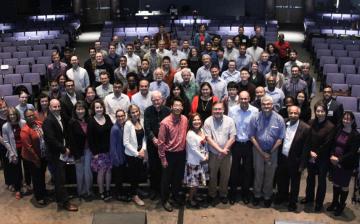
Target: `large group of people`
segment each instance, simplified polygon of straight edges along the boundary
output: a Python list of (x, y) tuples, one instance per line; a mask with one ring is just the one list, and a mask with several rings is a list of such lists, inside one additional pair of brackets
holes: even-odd
[[(10, 107), (0, 98), (1, 152), (4, 169), (5, 184), (18, 200), (32, 192), (38, 204), (45, 206), (49, 201), (49, 193), (46, 189), (45, 172), (49, 170), (55, 189), (55, 199), (59, 206), (69, 211), (77, 211), (78, 207), (70, 202), (66, 186), (68, 173), (66, 167), (74, 165), (78, 197), (90, 202), (96, 195), (104, 201), (110, 201), (114, 195), (117, 200), (128, 202), (132, 201), (139, 206), (145, 205), (139, 184), (149, 180), (151, 200), (159, 198), (165, 210), (171, 212), (174, 206), (185, 204), (190, 208), (238, 202), (240, 191), (242, 203), (257, 206), (263, 201), (264, 208), (273, 204), (287, 203), (289, 212), (297, 209), (302, 170), (307, 169), (306, 194), (300, 203), (314, 203), (314, 210), (319, 213), (323, 208), (329, 171), (333, 185), (333, 201), (327, 209), (340, 216), (345, 207), (353, 170), (358, 167), (358, 151), (360, 140), (353, 113), (349, 111), (344, 111), (342, 105), (334, 99), (331, 86), (325, 86), (322, 100), (316, 102), (313, 108), (309, 106), (316, 93), (316, 82), (309, 69), (309, 63), (298, 61), (296, 52), (280, 33), (278, 42), (267, 44), (260, 27), (255, 27), (255, 35), (250, 38), (245, 35), (243, 27), (239, 27), (239, 35), (226, 40), (223, 48), (220, 35), (211, 37), (202, 24), (190, 47), (191, 40), (183, 40), (180, 48), (177, 40), (172, 40), (161, 24), (158, 34), (152, 39), (148, 36), (125, 45), (118, 36), (114, 36), (108, 50), (102, 49), (99, 40), (89, 50), (89, 57), (81, 68), (77, 55), (67, 55), (67, 60), (61, 59), (58, 52), (54, 53), (47, 72), (48, 92), (37, 94), (35, 103), (29, 99), (27, 88), (19, 89), (19, 104), (15, 107)], [(208, 192), (206, 197), (197, 190), (207, 186)], [(129, 182), (130, 188), (123, 187), (124, 182)], [(96, 178), (97, 190), (92, 185)], [(111, 183), (116, 185), (112, 192)], [(315, 116), (311, 119), (312, 109)]]

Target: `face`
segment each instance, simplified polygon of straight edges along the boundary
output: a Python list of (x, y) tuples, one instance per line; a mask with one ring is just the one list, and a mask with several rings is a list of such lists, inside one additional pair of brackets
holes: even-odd
[(140, 112), (138, 107), (134, 106), (133, 106), (130, 111), (130, 115), (132, 119), (137, 120), (140, 118)]
[(58, 54), (54, 54), (52, 57), (52, 59), (54, 62), (55, 63), (59, 63), (60, 61), (60, 56)]
[(191, 52), (191, 55), (196, 57), (198, 54), (197, 49), (193, 48), (192, 48), (190, 52)]
[(259, 45), (258, 44), (258, 41), (255, 37), (252, 41), (252, 45), (255, 46)]
[(233, 41), (230, 39), (229, 38), (226, 42), (226, 47), (230, 49), (233, 47)]
[(25, 119), (28, 124), (33, 124), (35, 121), (35, 115), (33, 111), (29, 110), (24, 114)]
[(218, 50), (217, 53), (218, 58), (223, 58), (224, 54), (223, 50)]
[(133, 46), (130, 46), (130, 45), (126, 47), (128, 54), (132, 55), (131, 54), (135, 51), (134, 50)]
[(262, 87), (258, 87), (257, 89), (256, 87), (255, 94), (258, 99), (259, 99), (265, 95), (265, 89)]
[(289, 57), (291, 61), (295, 61), (297, 58), (297, 54), (294, 52), (290, 52), (290, 56)]
[(94, 100), (96, 95), (94, 90), (91, 88), (89, 88), (86, 94), (86, 98), (91, 101)]
[(276, 81), (274, 77), (270, 76), (267, 80), (267, 85), (271, 88), (275, 88), (276, 84)]
[(294, 104), (293, 100), (290, 98), (286, 98), (285, 102), (285, 106), (288, 107), (295, 105)]
[(150, 45), (150, 50), (151, 52), (155, 52), (156, 50), (156, 46), (157, 45), (154, 44)]
[(174, 101), (173, 105), (172, 106), (172, 113), (175, 115), (181, 115), (182, 111), (183, 111), (183, 107), (182, 103), (178, 101)]
[(310, 67), (306, 66), (305, 65), (302, 69), (302, 73), (305, 75), (308, 75), (310, 72)]
[(202, 33), (204, 33), (206, 30), (205, 26), (203, 25), (202, 24), (199, 28), (199, 31)]
[(239, 27), (238, 31), (239, 35), (243, 35), (244, 33), (244, 28), (243, 27)]
[(298, 107), (294, 106), (292, 106), (288, 108), (288, 114), (290, 121), (291, 121), (295, 122), (299, 120), (299, 117), (300, 115)]
[(239, 95), (239, 100), (241, 109), (242, 108), (248, 108), (249, 104), (250, 98), (249, 94), (246, 92), (241, 92)]
[(96, 53), (95, 59), (97, 63), (103, 63), (103, 57), (102, 53)]
[(296, 78), (295, 79), (299, 77), (300, 73), (300, 72), (298, 67), (295, 67), (291, 69), (292, 78)]
[(351, 117), (350, 114), (345, 114), (345, 116), (343, 116), (342, 123), (344, 127), (351, 127), (354, 121)]
[(59, 86), (57, 82), (51, 82), (50, 86), (50, 90), (53, 92), (57, 92), (59, 90)]
[(322, 106), (318, 106), (315, 111), (315, 115), (318, 119), (322, 120), (325, 119), (326, 115), (326, 111), (325, 110)]
[(143, 80), (139, 82), (139, 90), (142, 95), (147, 95), (148, 93), (149, 85), (148, 81), (144, 80)]
[(273, 66), (271, 69), (271, 70), (273, 74), (277, 74), (278, 70), (277, 66)]
[(116, 119), (118, 123), (122, 125), (125, 124), (126, 120), (126, 116), (124, 112), (122, 111), (120, 111), (116, 113)]
[(156, 108), (160, 108), (161, 104), (162, 106), (163, 100), (163, 99), (161, 95), (159, 94), (155, 94), (157, 95), (152, 96), (151, 100), (154, 107)]
[(136, 81), (135, 77), (131, 76), (129, 77), (128, 77), (127, 81), (130, 89), (132, 89), (136, 88)]
[(275, 52), (274, 51), (274, 46), (273, 45), (269, 45), (268, 49), (269, 53)]
[(270, 101), (269, 100), (261, 102), (261, 106), (262, 112), (263, 110), (266, 114), (266, 112), (270, 112), (272, 111), (273, 103)]
[(101, 48), (101, 43), (97, 41), (97, 42), (94, 43), (94, 45), (95, 49), (100, 50)]
[(77, 106), (75, 110), (76, 114), (79, 119), (83, 119), (84, 118), (86, 109), (85, 108), (81, 106)]
[(206, 85), (204, 85), (201, 89), (201, 95), (204, 97), (209, 97), (211, 93), (211, 92), (210, 88)]
[(107, 85), (109, 83), (109, 79), (108, 75), (100, 75), (100, 81), (103, 85)]
[(115, 50), (115, 46), (111, 45), (109, 47), (109, 53), (111, 54), (115, 54), (116, 48)]
[(49, 105), (49, 101), (47, 97), (43, 97), (45, 98), (41, 98), (40, 101), (40, 105), (42, 109), (47, 109)]
[(238, 92), (237, 88), (228, 88), (228, 95), (231, 97), (237, 97), (235, 96), (239, 93)]
[(182, 45), (182, 46), (184, 49), (188, 49), (190, 46), (189, 42), (188, 41), (184, 41)]
[(71, 57), (71, 59), (70, 63), (74, 66), (78, 65), (79, 63), (79, 61), (77, 57), (76, 56), (72, 56), (74, 57)]
[(180, 63), (180, 67), (181, 69), (189, 67), (188, 66), (188, 64), (186, 60), (182, 60)]
[(229, 61), (228, 67), (230, 71), (234, 71), (236, 66), (236, 63), (232, 61), (230, 63)]
[(65, 86), (65, 82), (66, 80), (65, 76), (61, 75), (59, 78), (59, 82), (58, 80), (60, 86)]
[(240, 73), (240, 77), (242, 81), (247, 81), (248, 80), (250, 76), (249, 72), (244, 70), (245, 71), (241, 71)]
[(65, 83), (65, 88), (66, 92), (70, 94), (71, 96), (75, 91), (75, 89), (74, 82), (68, 81)]
[(218, 103), (219, 104), (215, 104), (212, 109), (212, 116), (213, 114), (214, 118), (218, 118), (218, 119), (222, 118), (222, 117), (224, 113), (224, 108), (222, 104)]
[(212, 44), (210, 43), (206, 43), (206, 49), (207, 51), (211, 51), (212, 47)]
[(114, 84), (113, 86), (113, 90), (114, 94), (118, 96), (119, 95), (121, 94), (122, 90), (122, 85), (120, 84)]
[(182, 75), (183, 81), (187, 83), (190, 82), (191, 77), (191, 73), (187, 71), (183, 71), (185, 72), (182, 72)]
[(208, 65), (210, 65), (210, 61), (211, 61), (210, 57), (206, 56), (205, 55), (202, 59), (203, 64), (207, 66)]
[(214, 67), (215, 68), (211, 68), (211, 70), (210, 70), (212, 78), (214, 78), (214, 79), (219, 77), (219, 74), (220, 72), (218, 68)]
[(257, 72), (258, 70), (258, 65), (254, 63), (252, 63), (251, 69), (253, 72)]
[(179, 97), (181, 92), (180, 88), (179, 87), (175, 87), (173, 90), (173, 94), (175, 97)]
[(239, 49), (239, 53), (242, 55), (244, 55), (246, 52), (246, 46), (242, 45), (241, 45)]
[(299, 93), (297, 96), (297, 101), (302, 104), (305, 100), (305, 95), (303, 93)]
[(330, 88), (324, 88), (323, 92), (323, 96), (325, 100), (327, 100), (331, 99), (332, 95), (332, 89)]
[(95, 114), (98, 115), (103, 115), (104, 110), (103, 106), (99, 103), (95, 103), (94, 108)]
[(90, 58), (95, 58), (96, 57), (96, 53), (95, 49), (91, 49), (90, 48), (89, 53)]
[(170, 68), (170, 61), (166, 59), (162, 61), (164, 62), (162, 64), (163, 68), (168, 69)]
[(141, 66), (142, 70), (147, 71), (149, 68), (149, 63), (146, 61), (142, 61)]
[(20, 104), (24, 104), (23, 105), (27, 104), (28, 100), (28, 95), (25, 93), (21, 93), (19, 97), (19, 100)]
[(262, 53), (264, 54), (261, 54), (261, 60), (265, 62), (266, 61), (268, 61), (269, 57), (270, 56), (266, 53)]
[(17, 121), (17, 115), (15, 111), (11, 111), (7, 112), (9, 113), (9, 118), (11, 123), (16, 123)]
[(125, 57), (121, 57), (119, 60), (120, 63), (119, 63), (121, 67), (126, 67), (127, 65), (127, 59)]
[(156, 81), (162, 81), (163, 79), (163, 73), (161, 71), (157, 71), (155, 74), (155, 77)]
[(148, 45), (150, 42), (150, 41), (149, 37), (144, 37), (143, 42), (144, 45)]
[(57, 116), (60, 116), (61, 106), (59, 101), (57, 100), (51, 100), (50, 103), (49, 110), (54, 114)]
[(165, 31), (165, 27), (163, 26), (159, 26), (159, 31), (160, 33), (164, 33)]
[(178, 48), (177, 43), (173, 42), (172, 42), (170, 46), (171, 50), (175, 52), (176, 50), (177, 52), (177, 46)]
[(192, 124), (193, 128), (197, 129), (196, 130), (200, 129), (202, 124), (200, 116), (198, 116), (198, 115), (194, 117), (192, 121)]
[(159, 49), (162, 50), (165, 48), (165, 42), (163, 41), (159, 41), (158, 46)]
[(6, 117), (8, 113), (8, 109), (5, 103), (1, 103), (0, 106), (0, 114), (4, 117)]
[(220, 38), (216, 37), (213, 39), (213, 43), (216, 47), (217, 46), (220, 44)]

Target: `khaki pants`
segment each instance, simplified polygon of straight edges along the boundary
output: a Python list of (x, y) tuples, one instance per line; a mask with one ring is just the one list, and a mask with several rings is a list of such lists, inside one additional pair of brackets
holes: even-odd
[(231, 168), (232, 160), (231, 153), (224, 157), (220, 157), (211, 153), (209, 155), (209, 163), (210, 179), (208, 189), (208, 193), (210, 197), (216, 197), (217, 187), (218, 174), (220, 170), (220, 174), (219, 191), (220, 197), (227, 197), (228, 189), (228, 184)]

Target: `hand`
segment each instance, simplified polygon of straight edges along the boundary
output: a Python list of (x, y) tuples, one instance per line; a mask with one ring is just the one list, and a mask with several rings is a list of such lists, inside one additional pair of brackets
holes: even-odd
[(208, 153), (205, 157), (204, 162), (209, 160), (209, 155)]
[(66, 147), (65, 152), (64, 154), (68, 156), (70, 154), (70, 150), (67, 148)]
[(330, 159), (331, 163), (336, 166), (337, 165), (339, 161), (338, 157), (337, 157), (333, 155), (330, 157)]
[(156, 146), (158, 146), (159, 142), (159, 140), (158, 139), (154, 137), (152, 140), (153, 144)]
[(16, 155), (12, 155), (14, 156), (11, 156), (11, 163), (16, 164), (18, 163), (18, 159)]
[(263, 153), (262, 155), (265, 161), (269, 161), (271, 157), (272, 156), (268, 153), (264, 152)]
[(317, 158), (317, 154), (315, 152), (311, 151), (310, 152), (310, 156), (315, 159)]
[(163, 168), (167, 168), (168, 167), (168, 163), (165, 159), (165, 161), (161, 161), (162, 165)]
[(138, 157), (142, 159), (144, 158), (145, 154), (145, 153), (144, 149), (141, 149), (138, 153)]
[(94, 159), (98, 159), (98, 155), (94, 155), (93, 158)]

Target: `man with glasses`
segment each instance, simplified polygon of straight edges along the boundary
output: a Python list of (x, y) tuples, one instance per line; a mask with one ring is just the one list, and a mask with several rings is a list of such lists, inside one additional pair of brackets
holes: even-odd
[(81, 92), (75, 91), (75, 85), (73, 80), (69, 80), (65, 81), (65, 93), (60, 99), (63, 116), (65, 116), (68, 120), (71, 118), (74, 106), (78, 100), (84, 100), (83, 94)]

